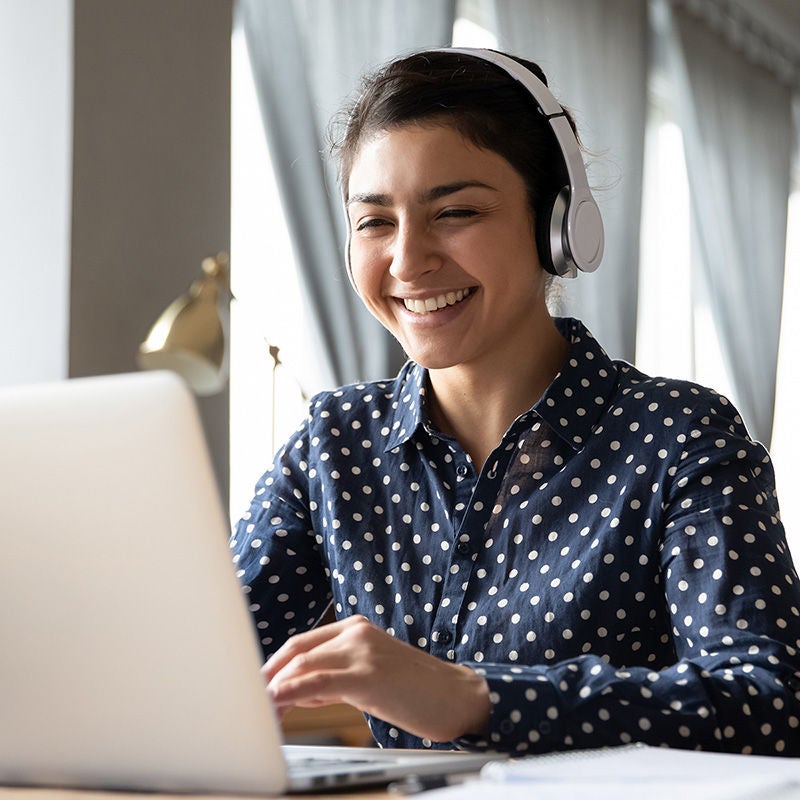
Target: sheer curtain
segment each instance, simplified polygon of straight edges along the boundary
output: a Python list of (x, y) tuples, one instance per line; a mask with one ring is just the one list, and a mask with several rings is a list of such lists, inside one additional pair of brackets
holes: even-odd
[(734, 385), (738, 405), (753, 436), (768, 444), (771, 439), (785, 258), (786, 231), (792, 145), (791, 92), (771, 71), (750, 61), (679, 2), (662, 7), (669, 35), (669, 64), (676, 91), (676, 108), (684, 137), (695, 236), (701, 268), (726, 364)]
[(330, 117), (356, 88), (362, 72), (406, 50), (450, 44), (455, 16), (455, 0), (432, 3), (408, 3), (403, 0), (349, 0), (345, 3), (335, 0), (238, 0), (237, 7), (245, 32), (270, 151), (298, 261), (302, 287), (312, 310), (314, 338), (329, 386), (353, 381), (389, 377), (397, 371), (404, 357), (399, 346), (364, 309), (348, 283), (343, 256), (345, 233), (344, 217), (333, 170), (325, 157), (325, 132)]
[(648, 33), (647, 3), (637, 0), (493, 0), (495, 23), (500, 48), (531, 59), (541, 65), (553, 90), (575, 114), (582, 141), (591, 156), (588, 176), (603, 214), (606, 239), (604, 259), (598, 273), (580, 275), (576, 280), (563, 282), (563, 312), (582, 318), (611, 355), (633, 361), (635, 356), (636, 314), (638, 293), (639, 239), (644, 138), (647, 103)]

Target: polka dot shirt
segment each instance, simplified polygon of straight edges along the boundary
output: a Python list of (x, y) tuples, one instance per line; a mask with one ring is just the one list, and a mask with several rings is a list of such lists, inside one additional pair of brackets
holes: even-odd
[(784, 539), (768, 452), (749, 438), (737, 412), (723, 396), (691, 383), (648, 377), (624, 362), (612, 361), (579, 321), (561, 318), (556, 324), (571, 344), (563, 368), (538, 403), (513, 423), (479, 473), (459, 443), (435, 430), (426, 412), (427, 370), (409, 361), (395, 380), (350, 386), (314, 397), (308, 418), (276, 456), (230, 542), (266, 657), (290, 636), (314, 626), (332, 601), (338, 618), (360, 613), (399, 638), (442, 659), (469, 665), (487, 678), (493, 707), (488, 728), (480, 735), (442, 744), (420, 739), (377, 718), (367, 718), (378, 743), (384, 746), (495, 749), (521, 754), (628, 743), (800, 756), (800, 584)]

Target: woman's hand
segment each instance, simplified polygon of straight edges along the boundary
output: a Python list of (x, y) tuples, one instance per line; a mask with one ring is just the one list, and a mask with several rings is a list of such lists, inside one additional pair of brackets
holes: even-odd
[(347, 703), (417, 736), (435, 741), (449, 741), (462, 735), (481, 732), (485, 728), (490, 712), (489, 690), (485, 680), (470, 668), (446, 662), (396, 639), (361, 616), (354, 616), (290, 638), (266, 663), (262, 669), (273, 702), (280, 716), (294, 706), (314, 707), (336, 703)]

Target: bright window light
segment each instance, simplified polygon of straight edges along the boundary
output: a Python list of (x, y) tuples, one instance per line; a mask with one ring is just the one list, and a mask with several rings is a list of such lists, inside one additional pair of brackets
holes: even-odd
[(453, 30), (453, 45), (463, 47), (472, 47), (496, 49), (498, 45), (497, 37), (485, 28), (465, 17), (459, 17), (455, 22)]
[(687, 379), (694, 379), (694, 341), (691, 287), (690, 252), (690, 202), (681, 131), (676, 124), (662, 120), (659, 115), (648, 124), (646, 135), (646, 152), (641, 239), (641, 254), (636, 361), (638, 367), (648, 374)]
[[(271, 165), (243, 31), (237, 27), (232, 39), (231, 283), (235, 300), (231, 309), (230, 452), (230, 516), (234, 522), (248, 506), (256, 480), (267, 467), (277, 446), (287, 438), (304, 414), (305, 405), (296, 377), (296, 365), (314, 365), (297, 278), (294, 254), (284, 218), (280, 196)], [(282, 364), (273, 375), (269, 345), (279, 346)]]
[(800, 350), (797, 345), (800, 340), (800, 317), (797, 312), (800, 307), (800, 189), (791, 194), (789, 202), (786, 259), (778, 368), (776, 401), (771, 452), (776, 472), (776, 478), (782, 518), (796, 566), (800, 566), (800, 494), (796, 488), (800, 479), (800, 467), (797, 455), (800, 451), (800, 428), (797, 423), (797, 397), (800, 392)]

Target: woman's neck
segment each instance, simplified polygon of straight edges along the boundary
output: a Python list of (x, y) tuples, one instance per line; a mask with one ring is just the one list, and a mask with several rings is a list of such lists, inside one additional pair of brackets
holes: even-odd
[(560, 370), (570, 346), (558, 331), (548, 314), (526, 342), (512, 343), (499, 357), (495, 354), (482, 362), (456, 365), (445, 369), (429, 371), (431, 389), (429, 403), (432, 421), (442, 432), (455, 438), (470, 456), (477, 470), (481, 468), (514, 420), (537, 402)]

